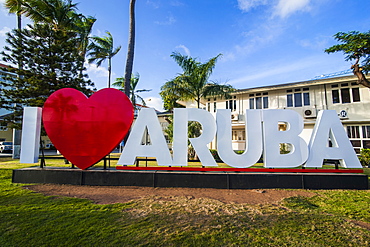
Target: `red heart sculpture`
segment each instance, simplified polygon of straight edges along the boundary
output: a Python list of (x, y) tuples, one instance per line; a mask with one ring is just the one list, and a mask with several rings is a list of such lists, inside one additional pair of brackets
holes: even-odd
[(89, 98), (79, 91), (71, 88), (64, 88), (55, 92), (46, 100), (43, 110), (43, 121), (45, 129), (51, 141), (63, 156), (73, 164), (82, 169), (86, 169), (99, 161), (105, 156), (109, 154), (123, 139), (129, 130), (133, 120), (134, 114), (132, 103), (124, 93), (116, 89), (109, 88), (103, 89), (95, 93)]

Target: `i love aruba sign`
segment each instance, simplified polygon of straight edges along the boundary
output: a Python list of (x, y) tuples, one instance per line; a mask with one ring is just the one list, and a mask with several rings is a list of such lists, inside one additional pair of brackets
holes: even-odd
[[(136, 157), (155, 157), (160, 166), (187, 166), (188, 140), (192, 144), (203, 166), (217, 166), (215, 161), (207, 145), (216, 137), (218, 154), (224, 163), (236, 168), (247, 168), (255, 164), (263, 154), (265, 168), (291, 168), (300, 166), (309, 167), (322, 167), (324, 159), (338, 160), (343, 168), (362, 168), (353, 148), (335, 111), (327, 110), (319, 112), (309, 143), (306, 143), (300, 135), (303, 130), (303, 119), (296, 111), (272, 109), (268, 110), (246, 110), (246, 149), (243, 154), (236, 154), (232, 148), (231, 114), (230, 110), (224, 109), (217, 110), (216, 117), (206, 110), (190, 108), (180, 108), (174, 110), (173, 155), (169, 150), (154, 108), (142, 108), (133, 126), (134, 112), (132, 104), (125, 94), (116, 89), (109, 88), (98, 91), (89, 98), (75, 89), (67, 88), (54, 92), (46, 101), (43, 108), (26, 107), (24, 111), (21, 158), (20, 163), (36, 163), (38, 158), (38, 147), (42, 119), (47, 134), (54, 145), (66, 159), (81, 169), (86, 169), (98, 162), (112, 151), (123, 139), (131, 128), (130, 134), (117, 164), (126, 165), (134, 165)], [(189, 121), (198, 121), (202, 126), (202, 132), (199, 137), (188, 139), (187, 130)], [(291, 151), (287, 154), (280, 154), (280, 143), (289, 144)], [(151, 141), (151, 145), (143, 145), (141, 141), (143, 136), (148, 131)], [(277, 128), (283, 122), (287, 127), (285, 131), (281, 131)], [(329, 140), (333, 143), (329, 147)]]

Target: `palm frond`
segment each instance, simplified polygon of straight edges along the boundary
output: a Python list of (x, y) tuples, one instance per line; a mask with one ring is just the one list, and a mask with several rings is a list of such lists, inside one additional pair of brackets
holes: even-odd
[[(146, 89), (136, 89), (137, 86), (139, 81), (140, 77), (139, 73), (135, 73), (137, 74), (131, 76), (130, 87), (130, 98), (135, 108), (135, 105), (137, 101), (136, 99), (139, 99), (144, 107), (146, 104), (144, 100), (138, 93), (147, 92), (151, 91), (151, 88), (150, 90)], [(125, 85), (125, 81), (124, 77), (118, 77), (120, 78), (116, 78), (116, 80), (112, 85), (116, 87), (120, 90), (124, 92)]]
[(203, 89), (201, 96), (204, 97), (213, 96), (217, 96), (223, 98), (228, 98), (233, 91), (235, 91), (235, 90), (231, 85), (225, 84), (227, 85), (222, 85), (214, 83), (208, 83)]
[(195, 59), (181, 54), (177, 52), (174, 52), (170, 55), (183, 70), (185, 74), (191, 73), (191, 71), (195, 69), (199, 64)]
[(202, 63), (191, 57), (183, 55), (177, 52), (173, 52), (171, 56), (179, 66), (183, 69), (183, 73), (171, 80), (166, 82), (161, 88), (160, 94), (167, 105), (175, 105), (171, 102), (175, 99), (180, 100), (195, 100), (199, 108), (201, 97), (214, 96), (227, 97), (233, 89), (230, 85), (220, 85), (216, 83), (209, 83), (209, 78), (213, 71), (218, 60), (223, 54), (219, 54), (206, 62)]

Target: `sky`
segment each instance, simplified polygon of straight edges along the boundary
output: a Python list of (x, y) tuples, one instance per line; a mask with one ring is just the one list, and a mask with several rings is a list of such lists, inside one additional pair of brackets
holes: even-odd
[[(337, 43), (333, 37), (334, 33), (353, 31), (366, 32), (370, 30), (370, 0), (136, 0), (136, 34), (135, 53), (133, 73), (140, 73), (140, 79), (137, 89), (150, 89), (152, 91), (140, 94), (146, 101), (147, 105), (162, 111), (162, 102), (159, 94), (161, 86), (167, 81), (176, 77), (182, 70), (170, 56), (174, 51), (193, 57), (204, 63), (221, 52), (222, 56), (218, 61), (209, 81), (224, 84), (230, 84), (237, 89), (242, 89), (310, 80), (318, 76), (350, 69), (351, 62), (345, 61), (342, 53), (328, 54), (323, 50)], [(97, 20), (94, 25), (92, 35), (103, 37), (108, 30), (113, 35), (115, 47), (122, 46), (121, 50), (112, 60), (113, 80), (124, 75), (127, 51), (129, 18), (129, 0), (75, 0), (79, 12), (87, 16), (94, 16)], [(3, 6), (4, 0), (0, 0), (0, 48), (5, 46), (5, 33), (16, 27), (16, 16), (9, 13)], [(93, 64), (87, 64), (87, 72), (97, 89), (106, 88), (108, 79), (107, 62), (98, 67)]]

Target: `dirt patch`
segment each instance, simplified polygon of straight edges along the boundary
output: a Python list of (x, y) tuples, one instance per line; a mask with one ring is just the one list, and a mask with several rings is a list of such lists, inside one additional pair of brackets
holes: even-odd
[(162, 188), (142, 187), (88, 186), (65, 185), (47, 184), (38, 184), (36, 185), (29, 185), (24, 188), (41, 193), (48, 196), (62, 196), (89, 199), (98, 204), (102, 204), (125, 203), (132, 200), (156, 196), (164, 198), (185, 197), (189, 199), (202, 198), (208, 198), (217, 200), (226, 203), (239, 203), (255, 204), (269, 204), (278, 202), (285, 198), (296, 196), (313, 196), (315, 193), (304, 190), (261, 189), (248, 190), (244, 189), (233, 190), (221, 189), (199, 188)]

